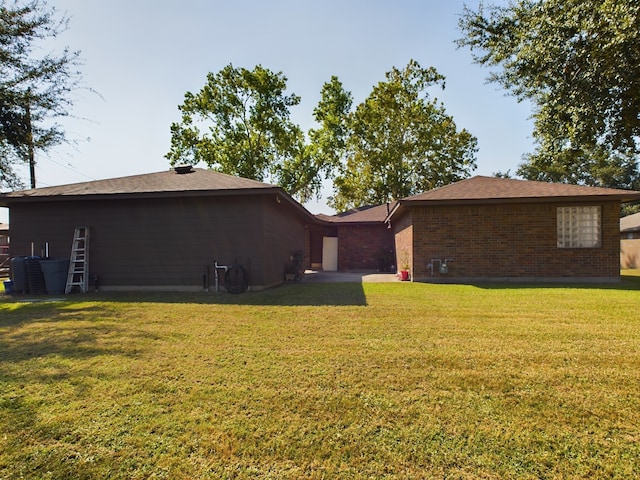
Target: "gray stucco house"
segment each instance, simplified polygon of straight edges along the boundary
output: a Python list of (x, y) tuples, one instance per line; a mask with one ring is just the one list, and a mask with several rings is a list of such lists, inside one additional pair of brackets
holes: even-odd
[(185, 168), (154, 173), (6, 193), (0, 196), (0, 205), (9, 207), (11, 223), (11, 256), (42, 255), (47, 245), (50, 257), (69, 257), (75, 227), (88, 226), (91, 232), (90, 249), (90, 274), (99, 275), (102, 290), (202, 290), (205, 274), (212, 282), (214, 261), (224, 265), (240, 264), (248, 272), (251, 289), (260, 289), (282, 282), (284, 271), (294, 253), (304, 249), (307, 224), (317, 221), (312, 215), (280, 188), (272, 185), (202, 169)]

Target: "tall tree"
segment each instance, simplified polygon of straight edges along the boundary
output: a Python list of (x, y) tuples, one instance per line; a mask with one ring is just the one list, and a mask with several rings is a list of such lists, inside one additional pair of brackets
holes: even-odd
[(303, 153), (293, 160), (289, 162), (283, 170), (284, 184), (293, 186), (292, 190), (297, 191), (297, 196), (304, 202), (315, 197), (319, 198), (323, 185), (323, 180), (333, 178), (344, 154), (347, 130), (346, 120), (352, 104), (352, 95), (344, 90), (338, 78), (334, 76), (331, 80), (323, 86), (321, 93), (321, 99), (313, 113), (314, 118), (319, 125), (319, 129), (309, 129), (309, 143), (305, 145)]
[(526, 155), (517, 173), (531, 179), (614, 187), (638, 187), (638, 156), (640, 149), (640, 3), (633, 1), (601, 0), (521, 0), (509, 2), (507, 6), (480, 6), (477, 12), (466, 7), (459, 23), (464, 37), (458, 41), (459, 46), (470, 46), (475, 63), (499, 69), (490, 73), (490, 80), (501, 85), (519, 100), (530, 100), (534, 105), (534, 125), (535, 151)]
[(349, 120), (353, 99), (351, 93), (346, 91), (337, 76), (332, 76), (331, 80), (323, 85), (320, 101), (313, 112), (315, 121), (319, 124), (319, 128), (309, 130), (309, 149), (319, 169), (323, 170), (326, 176), (330, 177), (335, 169), (339, 168), (345, 156), (347, 143), (350, 131)]
[(48, 8), (45, 1), (33, 0), (26, 2), (0, 0), (0, 185), (12, 188), (22, 187), (22, 183), (14, 168), (17, 163), (26, 162), (30, 164), (31, 186), (35, 188), (35, 151), (46, 150), (66, 140), (66, 134), (55, 119), (67, 116), (72, 105), (70, 93), (81, 86), (81, 75), (77, 69), (80, 65), (79, 52), (65, 48), (60, 52), (46, 52), (46, 41), (56, 37), (67, 28), (68, 20), (65, 16), (58, 17), (54, 8)]
[(344, 158), (348, 133), (348, 116), (353, 101), (350, 93), (345, 91), (337, 77), (333, 76), (331, 80), (323, 86), (321, 93), (321, 99), (313, 113), (315, 121), (319, 124), (319, 128), (308, 130), (309, 142), (305, 147), (304, 154), (294, 168), (288, 169), (289, 175), (296, 178), (303, 188), (301, 197), (305, 201), (320, 196), (324, 180), (333, 179), (336, 171)]
[[(394, 68), (386, 74), (386, 80), (377, 84), (367, 99), (356, 107), (355, 111), (347, 113), (342, 109), (337, 109), (332, 121), (333, 129), (326, 129), (333, 142), (325, 141), (329, 145), (335, 145), (334, 149), (326, 149), (327, 164), (339, 162), (334, 181), (334, 194), (330, 199), (331, 206), (340, 211), (369, 204), (378, 204), (401, 198), (447, 184), (467, 177), (475, 167), (476, 139), (465, 129), (458, 131), (453, 118), (446, 113), (443, 105), (430, 97), (427, 90), (434, 85), (444, 87), (444, 77), (433, 68), (424, 69), (412, 59), (403, 70)], [(333, 84), (334, 98), (342, 99), (348, 97)], [(344, 151), (343, 160), (331, 156), (332, 151)]]
[(285, 94), (287, 78), (281, 73), (275, 73), (259, 65), (252, 70), (237, 68), (230, 64), (215, 74), (209, 72), (205, 86), (196, 94), (186, 92), (183, 104), (179, 106), (182, 116), (181, 122), (171, 124), (171, 149), (166, 155), (172, 164), (202, 162), (214, 170), (261, 181), (275, 181), (291, 194), (304, 201), (316, 187), (315, 178), (309, 175), (310, 160), (305, 151), (304, 135), (300, 128), (291, 122), (289, 108), (299, 104), (301, 98), (293, 94)]

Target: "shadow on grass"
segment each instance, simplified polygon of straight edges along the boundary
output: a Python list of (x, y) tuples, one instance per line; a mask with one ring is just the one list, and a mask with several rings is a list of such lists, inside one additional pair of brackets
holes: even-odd
[[(256, 292), (247, 292), (240, 294), (231, 294), (224, 292), (104, 292), (81, 294), (72, 294), (63, 298), (70, 302), (84, 301), (111, 302), (143, 302), (177, 304), (216, 304), (267, 306), (366, 306), (367, 302), (362, 283), (347, 282), (345, 283), (289, 283)], [(22, 298), (16, 296), (4, 300), (8, 303), (17, 303), (31, 300), (27, 298)]]
[(621, 282), (601, 283), (579, 282), (531, 282), (527, 283), (523, 282), (478, 282), (471, 284), (475, 287), (483, 289), (499, 290), (500, 289), (506, 290), (523, 289), (593, 289), (604, 290), (627, 291), (633, 291), (640, 290), (640, 276), (626, 275), (621, 275)]
[(257, 292), (240, 295), (222, 295), (226, 302), (250, 305), (285, 306), (367, 306), (367, 301), (362, 283), (351, 282), (343, 283), (309, 283), (287, 284)]
[[(55, 356), (60, 358), (83, 359), (104, 355), (118, 355), (133, 356), (138, 352), (133, 348), (127, 348), (118, 339), (125, 336), (142, 335), (146, 338), (153, 334), (146, 332), (137, 332), (127, 323), (114, 320), (111, 316), (111, 312), (102, 305), (84, 306), (80, 312), (64, 308), (71, 303), (66, 301), (34, 303), (22, 301), (13, 305), (10, 311), (4, 312), (0, 320), (0, 366), (7, 362), (16, 362), (33, 358)], [(25, 325), (29, 325), (28, 330), (21, 329)], [(75, 320), (79, 320), (83, 323), (79, 326)], [(75, 317), (79, 312), (81, 317)]]
[[(338, 282), (306, 283), (287, 283), (271, 288), (255, 292), (247, 292), (235, 295), (223, 291), (219, 292), (106, 292), (67, 295), (61, 298), (62, 302), (92, 301), (103, 302), (142, 302), (177, 304), (248, 305), (261, 306), (367, 306), (367, 301), (363, 284), (358, 282)], [(630, 291), (640, 290), (640, 275), (623, 275), (620, 282), (608, 283), (590, 283), (552, 282), (548, 283), (492, 282), (480, 282), (465, 284), (476, 288), (492, 290), (541, 289), (592, 289)], [(45, 304), (49, 301), (46, 296), (40, 297), (0, 296), (0, 303), (28, 305), (32, 302)], [(0, 326), (13, 322), (20, 322), (19, 307), (8, 315), (15, 318), (0, 321)], [(435, 285), (446, 287), (447, 284), (418, 283), (422, 286)], [(452, 286), (461, 284), (450, 283)]]

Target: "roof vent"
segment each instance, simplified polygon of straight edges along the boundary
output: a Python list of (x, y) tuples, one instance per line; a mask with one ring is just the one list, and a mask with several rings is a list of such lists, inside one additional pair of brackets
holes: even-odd
[(179, 174), (183, 174), (190, 173), (194, 171), (192, 165), (185, 164), (182, 164), (174, 166), (174, 169), (175, 173)]

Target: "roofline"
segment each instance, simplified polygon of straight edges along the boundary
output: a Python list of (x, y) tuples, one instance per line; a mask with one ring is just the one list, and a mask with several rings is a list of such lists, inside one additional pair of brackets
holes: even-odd
[(388, 223), (395, 214), (401, 207), (403, 201), (401, 200), (397, 200), (394, 206), (387, 215), (384, 221), (384, 223)]
[(470, 199), (422, 200), (413, 200), (403, 199), (398, 201), (395, 207), (389, 214), (385, 220), (387, 222), (400, 211), (411, 207), (436, 206), (488, 205), (507, 204), (531, 204), (554, 203), (565, 203), (606, 202), (617, 201), (621, 203), (626, 203), (640, 201), (640, 193), (631, 191), (629, 193), (570, 196), (519, 197), (503, 198)]
[[(294, 209), (298, 211), (302, 216), (307, 218), (309, 224), (317, 224), (322, 222), (303, 205), (286, 192), (280, 187), (275, 186), (274, 189), (266, 189), (270, 191), (275, 191), (276, 195), (281, 195)], [(252, 190), (251, 193), (257, 194), (261, 193), (258, 191)]]
[(401, 200), (400, 202), (406, 205), (417, 205), (421, 206), (425, 205), (442, 204), (492, 204), (515, 203), (545, 203), (562, 201), (573, 202), (592, 201), (599, 199), (606, 201), (610, 201), (631, 202), (640, 200), (640, 193), (634, 192), (630, 192), (630, 194), (615, 194), (571, 195), (556, 195), (536, 197), (519, 197), (497, 198), (464, 199), (428, 200)]
[(355, 221), (330, 221), (319, 219), (318, 220), (332, 226), (342, 226), (365, 225), (378, 225), (386, 223), (386, 217), (382, 220), (377, 220)]
[(72, 201), (103, 200), (141, 198), (152, 198), (214, 196), (223, 196), (246, 195), (248, 194), (257, 195), (268, 193), (284, 192), (280, 187), (274, 186), (263, 188), (220, 189), (214, 190), (187, 190), (144, 192), (129, 192), (76, 194), (62, 195), (11, 196), (8, 194), (0, 194), (0, 206), (7, 206), (14, 203), (38, 202), (45, 201), (49, 202)]
[(317, 216), (317, 214), (312, 214), (309, 212), (313, 219), (313, 222), (309, 222), (317, 226), (330, 227), (335, 227), (336, 225), (335, 223), (325, 220), (322, 219)]
[(319, 219), (280, 187), (274, 185), (273, 187), (216, 190), (196, 190), (149, 192), (131, 192), (65, 195), (30, 196), (9, 197), (0, 193), (0, 207), (9, 207), (15, 204), (49, 202), (119, 200), (142, 199), (179, 198), (214, 197), (221, 197), (251, 195), (255, 196), (266, 195), (274, 195), (279, 196), (285, 201), (299, 214), (306, 218), (309, 223), (324, 225), (333, 225), (329, 223)]
[[(270, 188), (260, 188), (204, 190), (165, 191), (159, 192), (128, 192), (106, 193), (61, 195), (23, 196), (7, 196), (7, 194), (0, 194), (0, 205), (5, 207), (12, 203), (36, 202), (45, 201), (65, 201), (98, 200), (121, 198), (125, 199), (134, 198), (196, 197), (201, 196), (228, 196), (252, 194), (257, 195), (272, 192), (279, 192), (289, 195), (280, 187), (274, 186)], [(403, 199), (398, 201), (387, 217), (391, 216), (401, 206), (459, 205), (464, 204), (491, 204), (514, 203), (544, 203), (562, 201), (572, 202), (591, 201), (598, 199), (606, 201), (619, 201), (626, 203), (640, 201), (640, 193), (630, 192), (630, 195), (617, 194), (566, 196), (528, 197), (465, 199), (455, 199), (413, 200)], [(343, 224), (380, 223), (376, 221), (326, 221), (332, 224)]]

